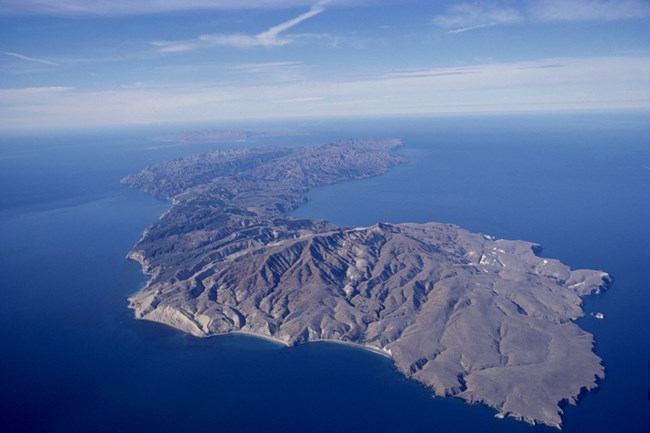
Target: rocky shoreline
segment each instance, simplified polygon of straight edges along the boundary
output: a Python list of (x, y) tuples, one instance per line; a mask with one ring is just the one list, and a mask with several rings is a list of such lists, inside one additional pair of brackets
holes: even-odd
[(381, 175), (404, 160), (391, 151), (402, 144), (397, 140), (348, 140), (310, 148), (273, 148), (218, 151), (159, 164), (122, 179), (125, 183), (173, 203), (171, 209), (149, 228), (129, 254), (151, 278), (145, 288), (128, 300), (137, 318), (160, 322), (200, 337), (239, 332), (270, 338), (290, 346), (313, 341), (332, 341), (359, 345), (391, 357), (399, 371), (430, 388), (437, 396), (454, 396), (493, 407), (502, 415), (560, 428), (563, 400), (574, 404), (582, 389), (593, 389), (605, 373), (600, 360), (592, 351), (593, 337), (572, 322), (583, 315), (580, 298), (603, 289), (611, 279), (604, 271), (572, 270), (556, 260), (535, 256), (536, 245), (528, 242), (499, 240), (447, 224), (379, 224), (364, 228), (341, 228), (326, 221), (288, 217), (286, 213), (303, 203), (310, 187)]

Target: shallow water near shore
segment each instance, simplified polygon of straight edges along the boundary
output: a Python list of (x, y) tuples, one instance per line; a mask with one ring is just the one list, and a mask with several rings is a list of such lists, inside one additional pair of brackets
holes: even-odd
[[(119, 178), (153, 163), (210, 149), (211, 145), (152, 146), (150, 130), (0, 137), (0, 342), (0, 423), (7, 431), (51, 432), (212, 431), (229, 432), (410, 431), (551, 432), (555, 429), (494, 418), (495, 410), (454, 399), (433, 399), (427, 389), (393, 371), (390, 359), (365, 350), (331, 343), (309, 344), (291, 348), (244, 334), (198, 339), (160, 325), (133, 320), (125, 298), (147, 281), (137, 265), (124, 259), (128, 250), (169, 205), (119, 184)], [(643, 115), (567, 115), (557, 116), (482, 117), (304, 122), (287, 125), (311, 134), (219, 146), (315, 144), (342, 137), (402, 137), (406, 146), (397, 151), (411, 160), (383, 176), (314, 189), (295, 215), (323, 218), (345, 226), (367, 226), (379, 221), (410, 222), (441, 221), (502, 238), (534, 241), (545, 247), (541, 255), (556, 258), (575, 268), (603, 269), (616, 278), (609, 292), (584, 299), (586, 312), (604, 312), (604, 321), (586, 315), (579, 325), (596, 336), (596, 351), (604, 360), (607, 376), (596, 391), (585, 394), (577, 407), (566, 406), (565, 432), (642, 432), (650, 430), (650, 370), (650, 328), (647, 317), (650, 300), (650, 226), (650, 121)]]

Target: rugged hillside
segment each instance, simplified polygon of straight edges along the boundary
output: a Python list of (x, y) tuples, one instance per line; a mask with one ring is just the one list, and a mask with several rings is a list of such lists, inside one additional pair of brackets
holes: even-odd
[(403, 160), (389, 152), (400, 144), (397, 140), (339, 142), (313, 148), (241, 150), (211, 153), (156, 165), (123, 181), (172, 202), (174, 206), (146, 231), (129, 256), (140, 263), (152, 279), (144, 289), (129, 300), (136, 317), (167, 324), (200, 337), (239, 331), (273, 338), (290, 345), (319, 340), (352, 342), (392, 356), (398, 370), (431, 388), (437, 396), (453, 395), (496, 408), (501, 414), (560, 427), (560, 401), (573, 402), (582, 388), (593, 389), (596, 378), (604, 376), (600, 360), (592, 351), (593, 337), (571, 322), (582, 315), (580, 296), (596, 292), (610, 280), (606, 273), (586, 270), (573, 271), (557, 261), (539, 258), (534, 253), (536, 246), (527, 242), (498, 240), (445, 224), (378, 224), (369, 228), (342, 229), (323, 221), (287, 217), (286, 212), (303, 202), (308, 187), (379, 175)]

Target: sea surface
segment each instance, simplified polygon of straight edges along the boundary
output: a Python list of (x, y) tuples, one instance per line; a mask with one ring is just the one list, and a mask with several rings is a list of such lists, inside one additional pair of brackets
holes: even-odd
[[(531, 240), (545, 247), (541, 255), (557, 258), (574, 268), (603, 269), (616, 278), (609, 291), (585, 299), (586, 316), (577, 322), (596, 337), (595, 351), (604, 361), (607, 377), (595, 391), (583, 394), (577, 406), (565, 406), (564, 432), (650, 432), (650, 118), (647, 113), (626, 114), (584, 114), (333, 120), (256, 125), (200, 125), (211, 128), (280, 128), (300, 134), (215, 145), (181, 145), (150, 140), (160, 129), (150, 128), (0, 135), (0, 431), (14, 432), (551, 432), (555, 429), (494, 418), (495, 410), (454, 399), (433, 398), (427, 389), (395, 372), (389, 359), (361, 349), (329, 343), (314, 343), (291, 348), (241, 334), (199, 340), (164, 326), (133, 319), (126, 298), (147, 282), (138, 265), (124, 258), (143, 230), (170, 206), (118, 183), (121, 177), (156, 162), (221, 147), (269, 145), (311, 145), (346, 137), (400, 137), (406, 145), (397, 151), (411, 160), (383, 176), (314, 189), (309, 194), (310, 202), (295, 211), (295, 215), (323, 218), (344, 226), (369, 226), (379, 221), (400, 222), (441, 221), (501, 238)], [(604, 321), (589, 316), (591, 312), (603, 312)]]

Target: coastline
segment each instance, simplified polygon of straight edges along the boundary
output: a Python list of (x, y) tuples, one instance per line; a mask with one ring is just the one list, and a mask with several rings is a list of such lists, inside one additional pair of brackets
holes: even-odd
[(236, 334), (248, 336), (265, 340), (272, 342), (285, 347), (291, 347), (289, 344), (282, 340), (276, 338), (247, 331), (237, 330), (239, 331), (234, 331), (225, 333), (206, 336), (207, 338), (220, 337), (220, 336)]
[[(128, 178), (128, 183), (145, 190), (162, 185), (151, 193), (172, 198), (172, 208), (160, 217), (158, 224), (147, 229), (129, 257), (139, 262), (152, 278), (168, 278), (157, 287), (151, 284), (129, 299), (138, 319), (157, 321), (202, 338), (235, 333), (261, 338), (286, 347), (312, 342), (328, 342), (357, 347), (390, 358), (398, 371), (431, 389), (436, 396), (458, 396), (470, 403), (478, 402), (531, 424), (542, 423), (556, 428), (562, 422), (556, 402), (575, 396), (571, 393), (603, 373), (601, 361), (584, 342), (576, 325), (558, 328), (565, 318), (571, 321), (582, 315), (580, 297), (599, 290), (607, 273), (589, 270), (572, 270), (557, 260), (539, 258), (532, 242), (503, 240), (479, 233), (472, 233), (453, 224), (427, 223), (376, 224), (365, 228), (340, 229), (311, 219), (299, 220), (286, 219), (286, 210), (304, 202), (306, 191), (315, 185), (336, 183), (347, 179), (381, 175), (396, 163), (385, 149), (379, 148), (368, 166), (365, 153), (368, 143), (363, 141), (348, 146), (339, 143), (292, 154), (278, 156), (266, 150), (207, 156), (227, 165), (218, 189), (204, 191), (196, 171), (203, 176), (215, 176), (213, 164), (196, 165), (195, 157), (152, 167)], [(343, 305), (342, 295), (324, 299), (309, 291), (322, 285), (311, 284), (310, 273), (284, 264), (293, 263), (299, 255), (303, 266), (328, 260), (349, 259), (345, 275), (333, 273), (319, 276), (352, 297), (349, 281), (357, 285), (385, 275), (387, 261), (403, 263), (381, 280), (384, 289), (407, 293), (401, 304), (390, 307), (415, 316), (413, 329), (428, 338), (426, 346), (410, 332), (408, 337), (388, 340), (396, 352), (350, 341), (319, 339), (319, 335), (338, 335), (339, 322), (332, 321), (332, 304)], [(495, 321), (501, 327), (521, 329), (521, 322), (542, 313), (549, 318), (542, 326), (525, 326), (529, 334), (552, 340), (559, 331), (566, 345), (552, 347), (551, 361), (529, 373), (543, 386), (541, 392), (531, 388), (530, 397), (522, 406), (507, 403), (508, 392), (482, 385), (496, 374), (506, 377), (505, 382), (517, 383), (518, 369), (502, 365), (501, 352), (495, 354), (480, 340), (473, 349), (459, 343), (444, 344), (448, 357), (438, 357), (440, 337), (421, 311), (428, 298), (421, 295), (434, 289), (432, 281), (441, 282), (436, 293), (444, 301), (427, 304), (437, 318), (454, 313), (462, 328), (491, 328)], [(312, 329), (309, 314), (293, 318), (285, 340), (237, 328), (266, 329), (270, 307), (254, 296), (272, 278), (276, 282), (272, 289), (279, 300), (273, 318), (283, 317), (295, 311), (311, 313), (319, 325)], [(489, 295), (502, 305), (502, 314), (483, 316), (473, 306), (485, 301), (479, 286), (456, 283), (465, 275), (468, 279), (480, 274), (480, 281), (505, 282)], [(261, 231), (267, 249), (264, 254), (242, 241), (208, 237), (205, 227), (229, 229), (249, 242), (248, 225)], [(198, 246), (198, 253), (214, 249), (219, 252), (211, 263), (196, 262), (176, 252), (178, 237)], [(573, 372), (571, 388), (552, 389), (553, 380), (546, 380), (557, 368), (552, 359), (565, 359), (568, 351), (574, 354), (563, 368)], [(530, 277), (556, 295), (550, 305), (538, 300), (535, 291), (521, 292), (516, 281), (530, 283)], [(297, 168), (295, 178), (276, 180), (277, 173), (303, 166), (313, 167), (317, 161), (321, 178), (313, 179)], [(403, 314), (395, 316), (377, 316), (379, 325), (363, 331), (382, 329), (381, 319), (391, 331), (405, 324)], [(263, 160), (249, 169), (248, 176), (229, 174), (229, 163), (244, 165), (258, 157)], [(364, 309), (350, 309), (353, 323), (363, 323)], [(225, 299), (222, 307), (208, 310), (219, 298), (214, 294), (223, 288)], [(511, 349), (518, 348), (516, 336), (499, 335)], [(469, 365), (453, 363), (455, 353), (469, 356)], [(196, 206), (210, 200), (219, 203), (219, 211)], [(541, 349), (532, 350), (523, 343), (522, 351), (534, 358)], [(145, 259), (148, 251), (161, 251), (167, 255), (151, 255), (152, 261)], [(261, 275), (256, 284), (244, 279), (248, 275)], [(195, 194), (181, 192), (197, 182)], [(363, 335), (359, 339), (376, 341), (377, 335)], [(240, 209), (243, 204), (260, 202), (257, 206)], [(263, 158), (271, 158), (275, 165), (267, 166)], [(238, 195), (226, 195), (229, 185)], [(453, 278), (446, 278), (448, 269), (453, 270)], [(241, 258), (248, 248), (255, 251)], [(371, 299), (381, 304), (385, 298)], [(418, 281), (430, 282), (420, 287)]]
[(393, 362), (393, 358), (388, 351), (386, 351), (370, 346), (356, 343), (349, 341), (334, 340), (324, 339), (318, 340), (310, 340), (300, 344), (317, 343), (332, 343), (356, 348), (361, 349), (372, 352), (376, 354), (389, 359)]
[[(317, 340), (309, 340), (298, 344), (321, 343), (332, 343), (356, 348), (372, 352), (392, 360), (393, 359), (389, 352), (370, 346), (347, 341), (343, 341), (326, 339), (321, 339)], [(288, 348), (298, 346), (296, 345), (291, 345), (277, 338), (248, 331), (243, 331), (239, 330), (226, 333), (208, 336), (208, 338), (217, 337), (225, 335), (238, 334), (249, 336), (266, 340)]]

